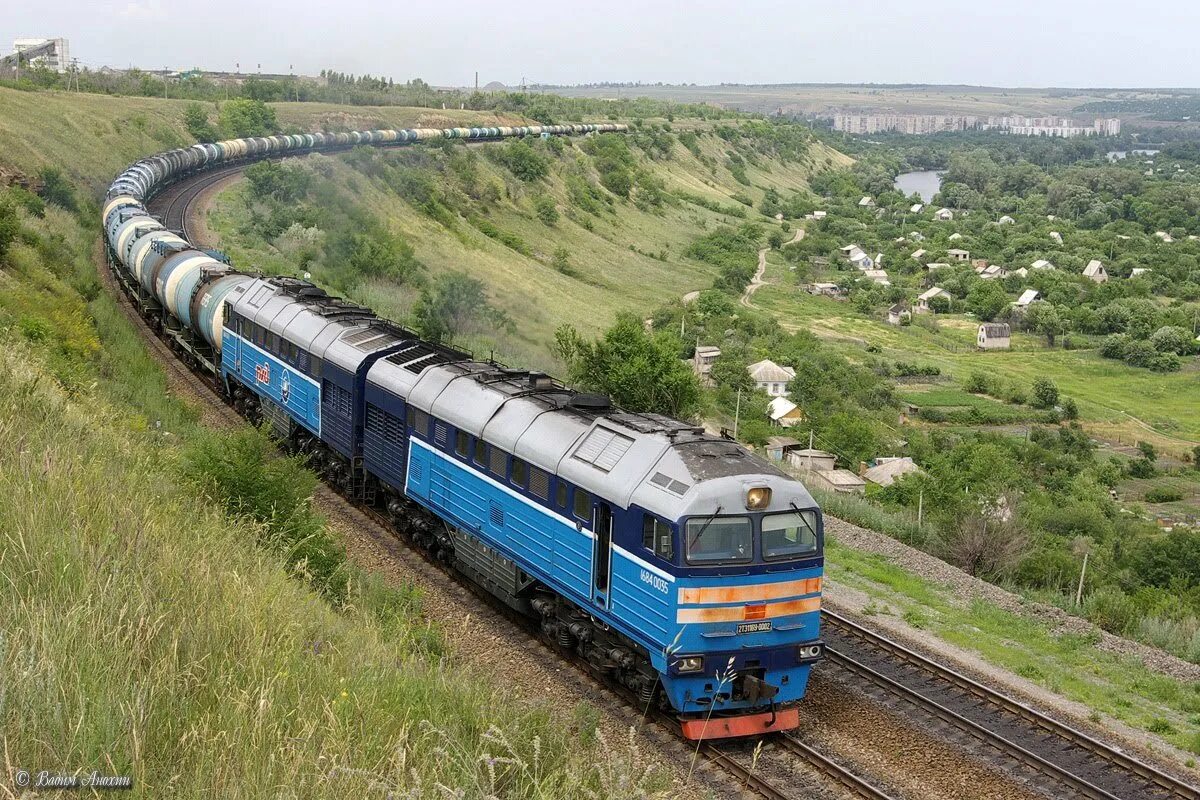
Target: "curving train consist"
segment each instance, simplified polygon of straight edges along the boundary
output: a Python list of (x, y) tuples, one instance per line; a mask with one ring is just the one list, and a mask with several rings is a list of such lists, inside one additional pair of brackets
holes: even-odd
[(517, 610), (538, 619), (545, 634), (638, 694), (645, 704), (673, 709), (690, 739), (754, 735), (795, 727), (811, 667), (824, 653), (818, 630), (823, 560), (822, 514), (803, 485), (737, 445), (677, 419), (619, 410), (604, 396), (578, 393), (542, 373), (513, 370), (419, 338), (416, 334), (302, 280), (244, 274), (160, 224), (144, 206), (154, 192), (190, 173), (237, 160), (305, 153), (366, 143), (386, 145), (440, 138), (484, 139), (623, 131), (623, 124), (538, 127), (427, 129), (279, 136), (194, 145), (138, 161), (119, 176), (109, 190), (102, 215), (111, 266), (139, 309), (189, 364), (205, 371), (241, 412), (266, 423), (348, 497), (386, 511), (400, 531)]

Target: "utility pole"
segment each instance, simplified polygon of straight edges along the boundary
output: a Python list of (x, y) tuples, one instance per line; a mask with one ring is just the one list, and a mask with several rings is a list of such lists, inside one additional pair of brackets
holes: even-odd
[(919, 494), (917, 525), (919, 531), (921, 530), (923, 518), (923, 488)]
[(475, 92), (479, 92), (479, 75), (478, 71), (475, 71), (474, 76), (474, 88)]
[(735, 417), (733, 435), (734, 439), (737, 439), (738, 430), (740, 418), (740, 403), (742, 391), (739, 387), (735, 409)]
[(164, 65), (164, 75), (163, 79), (164, 83), (164, 99), (168, 99), (168, 68)]

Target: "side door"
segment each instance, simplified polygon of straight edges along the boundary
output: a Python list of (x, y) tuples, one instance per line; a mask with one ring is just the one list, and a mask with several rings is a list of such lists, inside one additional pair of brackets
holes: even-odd
[(595, 522), (594, 529), (594, 540), (592, 566), (592, 595), (594, 603), (603, 608), (610, 608), (609, 593), (611, 583), (613, 516), (611, 508), (607, 503), (601, 501), (596, 504), (594, 515)]

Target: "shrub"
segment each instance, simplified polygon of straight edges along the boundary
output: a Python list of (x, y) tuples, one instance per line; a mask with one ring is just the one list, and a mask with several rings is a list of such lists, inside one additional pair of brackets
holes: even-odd
[(1175, 489), (1167, 487), (1155, 487), (1148, 490), (1144, 496), (1144, 500), (1148, 503), (1156, 504), (1161, 503), (1176, 502), (1183, 499), (1183, 493)]
[(552, 226), (559, 220), (559, 213), (553, 198), (546, 195), (538, 195), (534, 200), (535, 213), (541, 222), (548, 226)]
[(1114, 633), (1123, 634), (1131, 630), (1141, 618), (1141, 613), (1134, 601), (1118, 588), (1105, 587), (1098, 590), (1086, 598), (1083, 605), (1086, 617), (1100, 627)]
[(1032, 389), (1033, 405), (1037, 408), (1046, 409), (1057, 405), (1059, 398), (1059, 392), (1055, 383), (1049, 379), (1045, 378), (1038, 378), (1033, 381)]
[(972, 372), (964, 384), (965, 391), (976, 394), (988, 394), (992, 391), (993, 385), (992, 377), (988, 373), (976, 370)]
[(70, 183), (61, 170), (55, 167), (44, 167), (37, 173), (42, 186), (38, 195), (46, 201), (52, 203), (70, 211), (76, 211), (77, 205), (74, 190)]

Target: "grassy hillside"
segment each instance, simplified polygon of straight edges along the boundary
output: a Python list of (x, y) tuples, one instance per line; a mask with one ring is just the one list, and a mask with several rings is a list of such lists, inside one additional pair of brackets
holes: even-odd
[[(269, 271), (296, 271), (296, 244), (278, 230), (296, 219), (309, 230), (308, 241), (328, 238), (335, 214), (353, 212), (370, 216), (413, 247), (425, 279), (460, 270), (483, 281), (492, 300), (515, 324), (510, 330), (486, 331), (461, 343), (529, 366), (554, 366), (547, 347), (557, 326), (567, 322), (590, 334), (610, 324), (619, 309), (648, 313), (664, 301), (712, 285), (715, 267), (685, 254), (692, 241), (719, 226), (755, 222), (767, 229), (777, 223), (757, 210), (767, 189), (787, 198), (803, 191), (811, 172), (846, 163), (846, 158), (815, 143), (802, 157), (788, 160), (755, 151), (756, 140), (725, 140), (697, 121), (680, 121), (671, 127), (665, 120), (646, 124), (652, 133), (628, 137), (631, 172), (639, 177), (628, 199), (603, 187), (606, 154), (595, 153), (587, 141), (534, 142), (532, 150), (549, 165), (545, 177), (525, 181), (495, 157), (506, 145), (459, 146), (307, 157), (300, 167), (313, 177), (304, 202), (312, 214), (291, 210), (281, 223), (264, 225), (260, 219), (273, 213), (242, 183), (218, 198), (208, 222), (220, 244), (237, 262)], [(396, 319), (411, 321), (416, 290), (391, 281), (365, 280), (350, 289), (351, 296)], [(338, 265), (326, 254), (304, 265), (319, 280), (327, 280)], [(280, 107), (281, 122), (298, 110), (312, 123), (312, 110)], [(677, 135), (694, 128), (698, 135), (689, 150)], [(740, 183), (730, 153), (745, 161)]]

